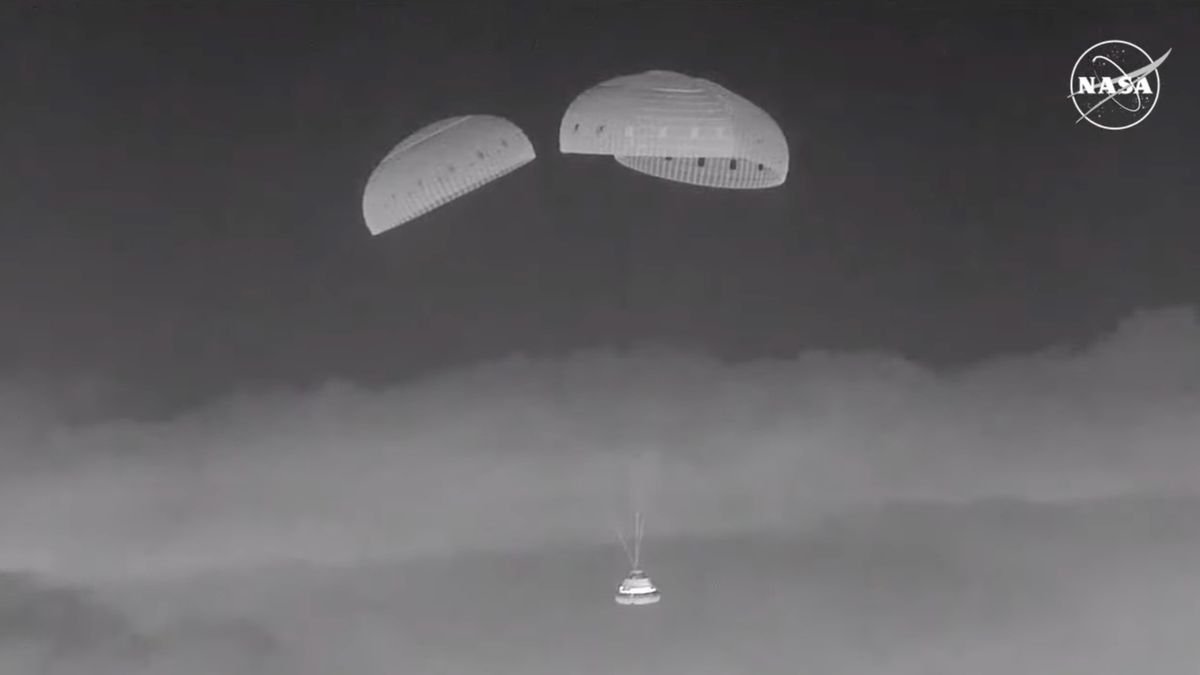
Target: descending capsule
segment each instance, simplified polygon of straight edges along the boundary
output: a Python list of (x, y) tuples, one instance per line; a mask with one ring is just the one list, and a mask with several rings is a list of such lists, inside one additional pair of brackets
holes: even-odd
[(628, 168), (663, 179), (707, 187), (733, 189), (763, 189), (784, 184), (790, 163), (787, 141), (778, 124), (767, 113), (743, 97), (711, 81), (671, 71), (655, 70), (610, 79), (581, 93), (569, 106), (560, 125), (560, 151), (565, 154), (609, 155)]
[(618, 535), (631, 563), (631, 570), (618, 587), (614, 599), (617, 604), (628, 606), (640, 606), (656, 604), (661, 600), (661, 594), (659, 590), (642, 570), (640, 564), (641, 541), (644, 535), (644, 521), (641, 514), (637, 513), (635, 517), (632, 549), (628, 544), (623, 534), (618, 529)]
[(628, 606), (639, 606), (655, 604), (661, 600), (661, 594), (657, 588), (641, 570), (633, 569), (619, 586), (614, 599), (617, 604)]
[(381, 234), (485, 185), (532, 161), (536, 156), (532, 145), (523, 131), (507, 119), (488, 115), (469, 115), (444, 119), (425, 126), (402, 141), (379, 163), (368, 179), (363, 196), (363, 214), (367, 227), (373, 235)]

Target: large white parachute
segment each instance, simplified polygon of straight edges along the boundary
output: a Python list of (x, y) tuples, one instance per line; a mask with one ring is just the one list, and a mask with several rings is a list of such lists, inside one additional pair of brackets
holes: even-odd
[(363, 214), (368, 228), (375, 236), (396, 227), (499, 178), (532, 161), (535, 157), (533, 146), (520, 128), (504, 118), (487, 115), (469, 115), (445, 119), (425, 126), (402, 141), (379, 163), (368, 180), (363, 195)]
[(646, 174), (673, 181), (715, 188), (754, 189), (774, 187), (785, 183), (789, 162), (788, 142), (777, 123), (767, 113), (743, 97), (711, 81), (669, 71), (656, 70), (613, 78), (581, 93), (569, 106), (560, 125), (560, 151), (565, 154), (611, 155), (624, 166)]

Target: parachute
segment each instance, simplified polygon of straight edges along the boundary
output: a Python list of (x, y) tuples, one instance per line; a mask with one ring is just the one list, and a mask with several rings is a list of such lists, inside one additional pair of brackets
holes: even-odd
[(563, 116), (560, 128), (560, 153), (569, 154), (608, 155), (627, 168), (667, 180), (701, 186), (730, 189), (762, 189), (782, 185), (787, 178), (789, 159), (787, 140), (777, 123), (755, 104), (714, 82), (671, 71), (655, 70), (617, 77), (596, 85), (576, 97)]
[(425, 126), (402, 141), (379, 163), (368, 179), (363, 196), (363, 216), (372, 235), (381, 234), (479, 188), (532, 161), (536, 156), (532, 145), (522, 130), (504, 118), (487, 115), (468, 115), (441, 120)]

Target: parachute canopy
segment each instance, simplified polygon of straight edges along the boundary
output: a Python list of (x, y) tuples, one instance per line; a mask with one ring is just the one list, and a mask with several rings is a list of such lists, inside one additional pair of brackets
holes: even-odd
[(445, 119), (425, 126), (402, 141), (379, 163), (368, 180), (363, 195), (363, 214), (368, 228), (374, 236), (398, 226), (503, 176), (533, 160), (535, 152), (527, 136), (513, 123), (501, 117), (485, 115), (470, 115)]
[(715, 188), (758, 189), (783, 185), (788, 172), (789, 156), (786, 138), (775, 121), (755, 104), (714, 82), (670, 71), (657, 70), (610, 79), (581, 93), (569, 106), (560, 125), (560, 151), (565, 154), (609, 155), (628, 168), (667, 180)]

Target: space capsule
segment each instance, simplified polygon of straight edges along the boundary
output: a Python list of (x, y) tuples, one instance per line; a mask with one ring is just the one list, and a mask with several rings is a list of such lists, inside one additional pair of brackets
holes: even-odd
[(661, 593), (644, 572), (634, 568), (621, 583), (618, 588), (615, 597), (616, 604), (632, 606), (648, 605), (658, 603), (661, 598)]
[(639, 512), (635, 517), (632, 548), (628, 545), (624, 537), (618, 529), (618, 534), (629, 558), (631, 570), (624, 580), (619, 585), (614, 599), (617, 604), (628, 606), (640, 606), (658, 603), (661, 599), (661, 594), (659, 590), (640, 567), (641, 542), (644, 532), (644, 522)]

